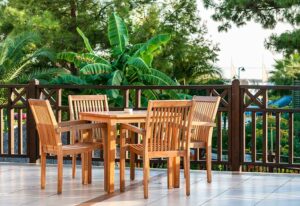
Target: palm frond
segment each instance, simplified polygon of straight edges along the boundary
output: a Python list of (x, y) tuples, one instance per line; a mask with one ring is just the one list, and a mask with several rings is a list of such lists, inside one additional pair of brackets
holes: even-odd
[(31, 71), (28, 73), (23, 74), (16, 78), (16, 82), (19, 83), (27, 83), (31, 80), (36, 79), (43, 82), (44, 83), (51, 81), (51, 79), (52, 79), (58, 76), (66, 74), (69, 74), (69, 71), (65, 69), (59, 68), (51, 68), (47, 69), (38, 69)]

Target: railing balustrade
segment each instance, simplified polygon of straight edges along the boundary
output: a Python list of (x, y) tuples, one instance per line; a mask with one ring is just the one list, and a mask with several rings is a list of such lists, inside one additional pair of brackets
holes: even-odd
[[(81, 94), (102, 93), (109, 90), (119, 91), (119, 98), (109, 102), (112, 110), (119, 110), (129, 106), (135, 109), (146, 109), (144, 94), (150, 91), (172, 91), (200, 95), (206, 95), (221, 96), (221, 101), (216, 120), (217, 126), (214, 130), (213, 141), (213, 164), (220, 169), (238, 171), (245, 170), (250, 171), (258, 167), (264, 167), (271, 172), (278, 168), (294, 168), (300, 166), (300, 143), (295, 145), (295, 141), (300, 141), (300, 108), (288, 106), (278, 108), (271, 104), (268, 98), (272, 93), (272, 96), (281, 95), (285, 93), (291, 97), (294, 92), (300, 90), (300, 86), (274, 86), (240, 85), (239, 80), (234, 80), (231, 85), (208, 85), (186, 86), (115, 86), (93, 85), (40, 85), (37, 81), (33, 81), (26, 85), (0, 85), (0, 160), (4, 161), (8, 158), (22, 158), (29, 162), (35, 162), (39, 157), (39, 145), (33, 117), (28, 107), (27, 98), (40, 98), (49, 100), (55, 112), (58, 121), (69, 120), (69, 112), (67, 98), (69, 94)], [(204, 152), (200, 150), (192, 150), (192, 165), (197, 168), (204, 166)], [(102, 159), (102, 154), (95, 154), (94, 160)], [(152, 163), (165, 164), (164, 160), (160, 159)], [(64, 135), (64, 142), (68, 143), (69, 139), (68, 135)], [(166, 98), (162, 94), (160, 98)], [(291, 101), (297, 102), (293, 98)], [(299, 158), (297, 155), (299, 149)]]

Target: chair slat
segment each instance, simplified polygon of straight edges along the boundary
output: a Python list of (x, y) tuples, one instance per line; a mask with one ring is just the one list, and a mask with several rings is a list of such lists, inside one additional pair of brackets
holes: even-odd
[[(79, 118), (79, 113), (82, 112), (94, 112), (109, 111), (108, 106), (104, 106), (108, 104), (106, 95), (70, 95), (69, 97), (70, 115), (70, 119), (73, 120), (78, 120)], [(99, 140), (102, 138), (101, 135), (101, 129), (97, 128), (93, 130), (93, 138), (95, 138)]]

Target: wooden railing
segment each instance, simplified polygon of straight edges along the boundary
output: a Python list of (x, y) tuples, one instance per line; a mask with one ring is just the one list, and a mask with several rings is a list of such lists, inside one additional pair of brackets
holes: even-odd
[[(285, 168), (295, 169), (300, 168), (299, 153), (300, 155), (300, 108), (295, 104), (297, 99), (292, 97), (293, 92), (300, 90), (300, 86), (256, 86), (242, 85), (240, 87), (241, 97), (240, 101), (241, 109), (240, 139), (242, 140), (240, 149), (241, 165), (253, 168), (261, 166), (265, 167), (265, 171), (273, 172), (274, 168), (278, 169)], [(292, 98), (292, 105), (280, 107), (271, 104), (268, 97), (273, 93), (273, 95), (284, 95), (281, 93), (284, 93)], [(246, 154), (250, 155), (251, 159), (246, 159)], [(256, 149), (260, 147), (260, 152)], [(297, 141), (297, 145), (293, 144)], [(287, 154), (282, 154), (284, 152)]]
[[(37, 81), (33, 81), (26, 85), (0, 85), (0, 97), (5, 97), (1, 100), (0, 107), (0, 158), (6, 160), (6, 158), (23, 158), (30, 162), (35, 162), (39, 157), (39, 146), (33, 118), (31, 112), (28, 108), (27, 99), (32, 98), (41, 98), (49, 100), (55, 112), (58, 121), (69, 120), (68, 102), (66, 98), (68, 94), (87, 94), (93, 92), (101, 92), (114, 89), (120, 91), (123, 96), (119, 101), (118, 107), (111, 107), (111, 109), (118, 110), (122, 109), (131, 105), (136, 109), (145, 109), (142, 104), (142, 99), (143, 93), (147, 90), (154, 90), (159, 91), (170, 90), (179, 91), (191, 94), (221, 96), (221, 101), (216, 120), (217, 126), (214, 130), (213, 141), (213, 162), (216, 167), (222, 167), (221, 169), (240, 171), (241, 169), (250, 170), (254, 167), (260, 166), (267, 167), (269, 172), (276, 168), (289, 168), (300, 166), (300, 162), (295, 161), (294, 150), (291, 149), (288, 154), (288, 163), (284, 162), (284, 158), (281, 153), (281, 144), (279, 144), (281, 127), (280, 127), (282, 114), (288, 113), (289, 136), (288, 146), (293, 148), (295, 137), (294, 118), (295, 114), (300, 112), (300, 108), (272, 108), (268, 107), (268, 95), (271, 90), (285, 90), (289, 92), (300, 90), (300, 86), (250, 86), (240, 85), (239, 80), (234, 80), (231, 85), (213, 85), (181, 86), (115, 86), (85, 85), (81, 86), (75, 85), (40, 85)], [(276, 140), (272, 151), (268, 146), (268, 114), (272, 114), (275, 118), (274, 131), (276, 131)], [(202, 163), (204, 159), (204, 152), (200, 150), (192, 150), (192, 160), (194, 165), (205, 165), (197, 163)], [(253, 147), (250, 145), (258, 145), (257, 139), (261, 132), (263, 141), (261, 148)], [(101, 154), (95, 154), (95, 161), (102, 159)], [(245, 131), (252, 125), (251, 134)], [(263, 124), (261, 129), (257, 128), (258, 123)], [(68, 142), (69, 138), (66, 134), (64, 142)], [(251, 156), (251, 161), (248, 160), (247, 156)], [(156, 161), (160, 163), (165, 163), (161, 160)], [(300, 135), (297, 133), (297, 141)], [(256, 107), (252, 107), (255, 103)]]

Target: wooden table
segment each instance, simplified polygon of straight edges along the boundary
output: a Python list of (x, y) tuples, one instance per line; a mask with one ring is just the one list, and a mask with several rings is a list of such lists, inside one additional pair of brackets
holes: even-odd
[(114, 192), (114, 186), (115, 164), (115, 157), (116, 143), (117, 129), (116, 125), (119, 123), (142, 123), (146, 121), (147, 111), (134, 111), (131, 113), (127, 113), (123, 111), (108, 111), (106, 112), (80, 112), (80, 119), (85, 120), (99, 122), (107, 123), (107, 138), (104, 138), (104, 148), (105, 146), (104, 153), (104, 178), (105, 190), (109, 193)]

